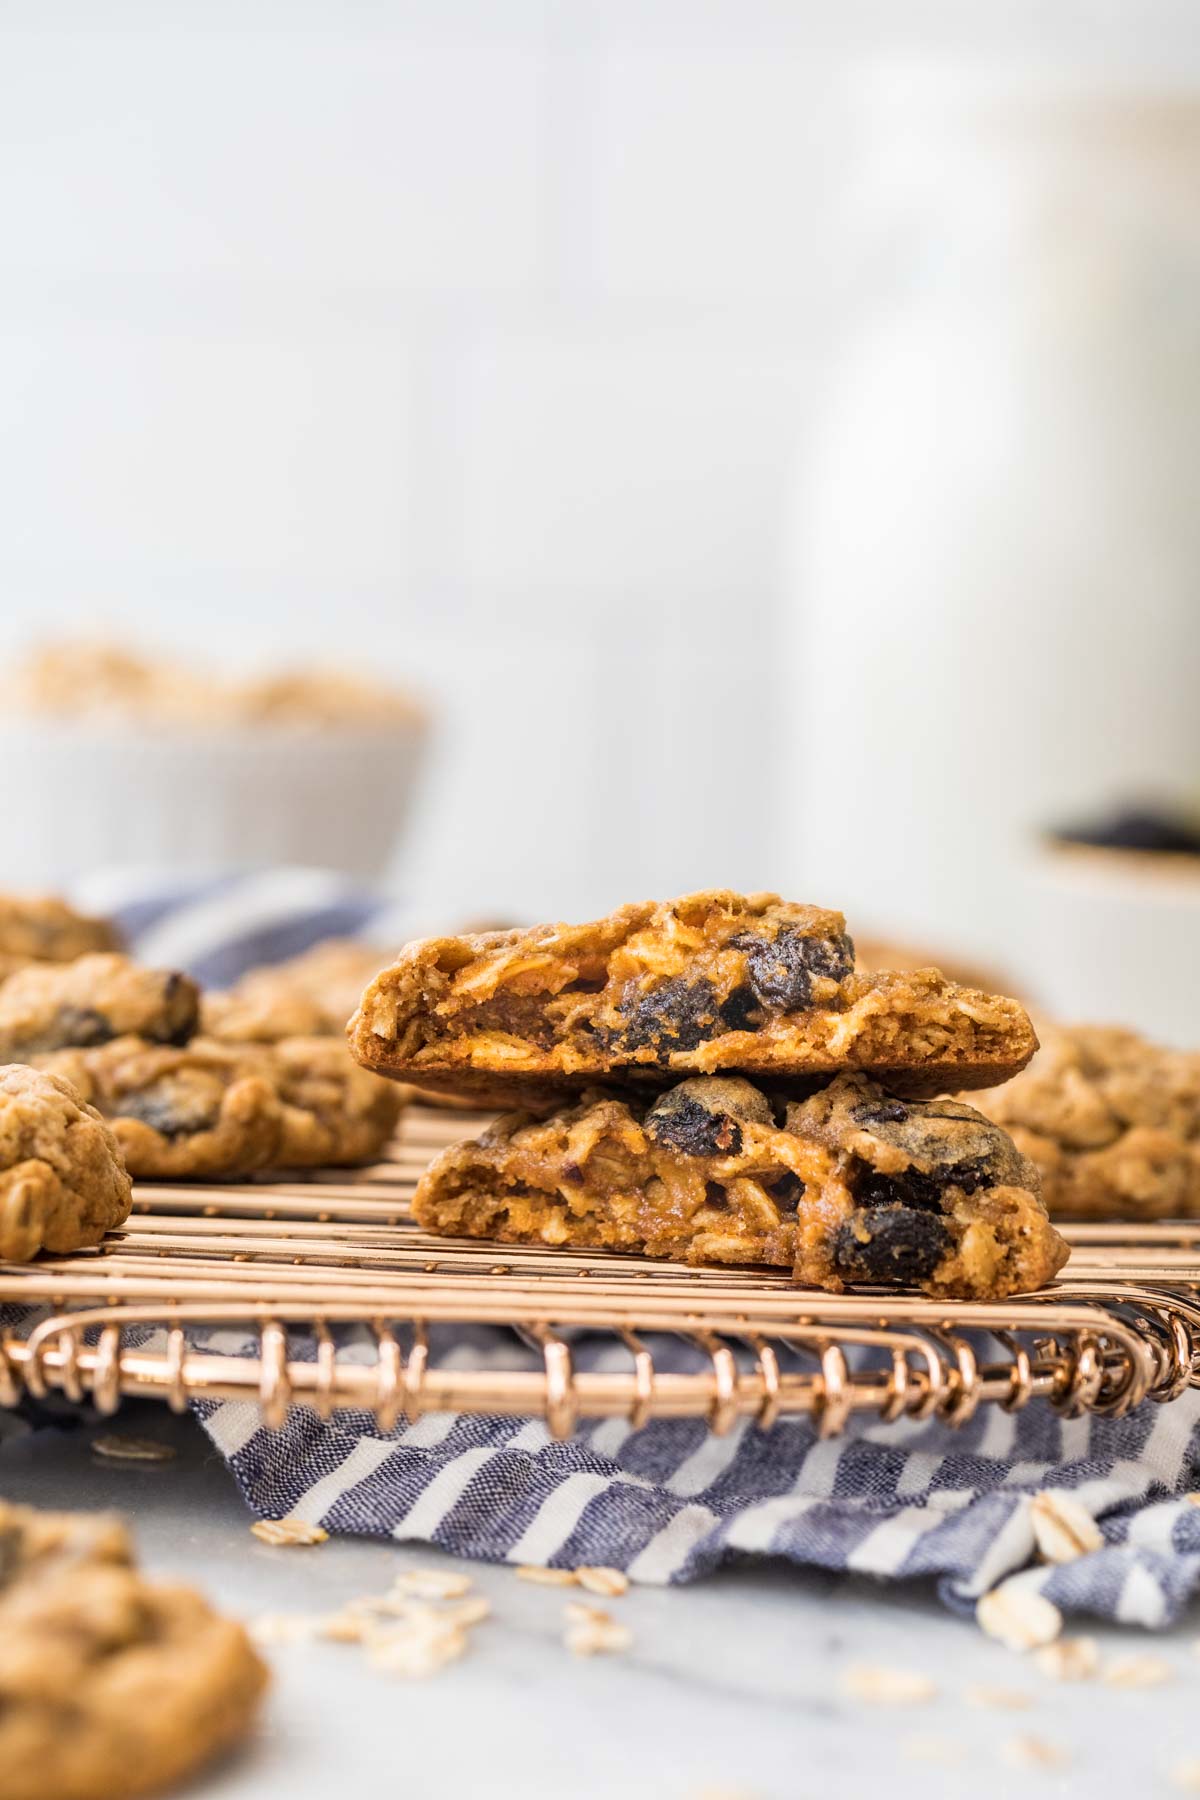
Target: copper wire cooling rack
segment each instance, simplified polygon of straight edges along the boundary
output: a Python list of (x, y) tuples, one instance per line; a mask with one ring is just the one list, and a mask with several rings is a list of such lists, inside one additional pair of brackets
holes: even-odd
[[(0, 1339), (0, 1405), (53, 1388), (112, 1412), (123, 1395), (157, 1396), (182, 1411), (192, 1398), (257, 1400), (268, 1425), (280, 1425), (291, 1406), (367, 1409), (383, 1431), (434, 1410), (543, 1416), (555, 1437), (569, 1436), (579, 1419), (624, 1415), (635, 1428), (653, 1417), (705, 1417), (716, 1434), (749, 1416), (765, 1427), (784, 1415), (811, 1415), (823, 1435), (836, 1435), (853, 1415), (965, 1423), (985, 1401), (1013, 1411), (1036, 1399), (1067, 1413), (1119, 1415), (1146, 1399), (1169, 1401), (1200, 1377), (1200, 1226), (1078, 1226), (1069, 1231), (1074, 1253), (1057, 1285), (1037, 1295), (996, 1304), (954, 1303), (860, 1291), (839, 1297), (796, 1287), (785, 1274), (738, 1268), (697, 1269), (632, 1257), (437, 1239), (413, 1225), (407, 1208), (420, 1170), (444, 1145), (478, 1129), (483, 1118), (412, 1106), (385, 1160), (369, 1168), (222, 1186), (140, 1184), (130, 1221), (94, 1251), (0, 1269), (0, 1303), (23, 1309)], [(211, 1327), (242, 1330), (253, 1354), (218, 1354), (206, 1342)], [(476, 1346), (497, 1336), (467, 1329), (483, 1325), (525, 1352), (511, 1368)], [(576, 1350), (599, 1333), (614, 1353), (597, 1359)], [(359, 1327), (353, 1358), (344, 1349), (349, 1326)], [(682, 1338), (696, 1354), (672, 1354)]]

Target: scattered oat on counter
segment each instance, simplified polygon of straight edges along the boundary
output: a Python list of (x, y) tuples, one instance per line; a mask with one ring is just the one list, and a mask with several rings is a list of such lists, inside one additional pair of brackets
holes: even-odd
[(1043, 1490), (1034, 1495), (1030, 1507), (1030, 1515), (1037, 1549), (1046, 1560), (1053, 1563), (1065, 1563), (1104, 1547), (1103, 1535), (1093, 1516), (1072, 1495), (1056, 1490)]
[(256, 1521), (250, 1528), (252, 1534), (265, 1543), (275, 1546), (312, 1546), (326, 1542), (329, 1535), (324, 1528), (296, 1518), (287, 1517), (279, 1519), (268, 1519)]
[(109, 1433), (92, 1438), (91, 1445), (93, 1452), (106, 1460), (116, 1461), (150, 1463), (164, 1463), (175, 1459), (177, 1455), (175, 1447), (152, 1439)]
[(400, 1593), (405, 1593), (428, 1599), (450, 1600), (460, 1598), (468, 1593), (472, 1585), (471, 1578), (465, 1574), (426, 1568), (411, 1568), (401, 1572), (393, 1581), (393, 1591)]
[(628, 1577), (618, 1569), (602, 1566), (582, 1566), (574, 1571), (579, 1586), (596, 1595), (613, 1598), (622, 1596), (627, 1593), (629, 1586)]
[(630, 1648), (633, 1640), (631, 1631), (604, 1610), (576, 1602), (567, 1604), (563, 1612), (568, 1626), (564, 1634), (564, 1644), (572, 1654), (583, 1657), (597, 1654), (622, 1652)]
[(1005, 1760), (1017, 1768), (1050, 1770), (1064, 1768), (1070, 1762), (1067, 1753), (1060, 1747), (1032, 1735), (1023, 1735), (1005, 1741), (1001, 1748)]
[(1023, 1651), (1035, 1649), (1050, 1643), (1061, 1634), (1063, 1620), (1058, 1608), (1041, 1594), (1012, 1578), (985, 1594), (977, 1603), (976, 1620), (984, 1632), (1014, 1650)]
[(900, 1704), (925, 1702), (935, 1697), (938, 1690), (932, 1679), (916, 1671), (866, 1664), (853, 1664), (843, 1671), (841, 1682), (843, 1690), (852, 1698), (870, 1704)]
[(253, 1642), (261, 1648), (276, 1648), (311, 1642), (320, 1632), (321, 1622), (318, 1618), (301, 1614), (263, 1614), (248, 1622), (246, 1628)]
[(1095, 1639), (1090, 1637), (1060, 1638), (1034, 1652), (1034, 1661), (1041, 1672), (1051, 1678), (1060, 1681), (1089, 1680), (1098, 1673), (1100, 1665), (1099, 1648)]
[(1143, 1652), (1125, 1655), (1114, 1659), (1103, 1671), (1102, 1680), (1105, 1685), (1116, 1688), (1141, 1689), (1157, 1686), (1173, 1679), (1174, 1669), (1170, 1662), (1158, 1655)]
[[(470, 1579), (433, 1571), (405, 1571), (385, 1594), (361, 1596), (324, 1615), (266, 1615), (253, 1623), (250, 1631), (260, 1645), (275, 1647), (320, 1641), (360, 1647), (371, 1666), (381, 1673), (409, 1679), (423, 1679), (463, 1656), (469, 1648), (469, 1630), (490, 1615), (490, 1604), (484, 1596), (468, 1594)], [(413, 1575), (428, 1575), (441, 1591), (433, 1600), (417, 1596), (408, 1583)], [(454, 1595), (443, 1604), (434, 1603), (451, 1588)]]
[(516, 1572), (518, 1578), (535, 1584), (559, 1587), (566, 1587), (578, 1585), (577, 1570), (531, 1565), (517, 1565)]
[(1033, 1705), (1033, 1696), (1025, 1691), (981, 1684), (974, 1684), (964, 1689), (964, 1697), (968, 1704), (979, 1707), (1007, 1710), (1025, 1710)]

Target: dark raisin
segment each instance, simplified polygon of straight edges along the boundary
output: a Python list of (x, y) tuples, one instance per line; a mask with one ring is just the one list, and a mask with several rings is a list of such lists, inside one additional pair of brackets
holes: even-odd
[(868, 1127), (872, 1127), (885, 1123), (898, 1123), (906, 1121), (909, 1116), (908, 1109), (903, 1102), (888, 1096), (884, 1096), (877, 1100), (869, 1100), (858, 1103), (851, 1108), (851, 1116), (856, 1123)]
[(900, 1206), (862, 1212), (839, 1228), (834, 1249), (834, 1263), (838, 1273), (847, 1279), (874, 1282), (915, 1284), (931, 1276), (952, 1242), (950, 1231), (942, 1221), (928, 1213)]
[(665, 1106), (661, 1101), (647, 1116), (644, 1128), (658, 1142), (667, 1144), (687, 1155), (703, 1157), (740, 1155), (743, 1139), (740, 1125), (728, 1113), (710, 1110), (699, 1101), (689, 1096), (676, 1099), (673, 1094), (663, 1098), (673, 1103)]
[(163, 995), (166, 1018), (157, 1031), (152, 1029), (148, 1034), (154, 1041), (181, 1048), (190, 1041), (198, 1027), (199, 1013), (197, 992), (192, 982), (179, 973), (171, 972), (166, 978)]
[(805, 1190), (805, 1185), (792, 1170), (785, 1170), (774, 1176), (763, 1180), (762, 1185), (773, 1200), (784, 1210), (795, 1211)]
[(124, 1096), (112, 1110), (116, 1116), (137, 1120), (168, 1138), (180, 1137), (211, 1127), (215, 1121), (216, 1113), (212, 1103), (151, 1089), (142, 1093)]
[(745, 950), (749, 980), (755, 994), (763, 1005), (790, 1011), (802, 1009), (810, 1005), (814, 975), (842, 980), (853, 969), (853, 947), (848, 938), (825, 939), (801, 936), (785, 926), (771, 942), (745, 937), (735, 941)]
[(585, 1180), (584, 1173), (579, 1164), (573, 1161), (569, 1161), (564, 1164), (562, 1173), (564, 1181), (575, 1186), (582, 1186)]
[(734, 989), (720, 1007), (720, 1016), (723, 1026), (730, 1031), (740, 1031), (754, 1028), (761, 1018), (761, 1009), (753, 988), (747, 983), (743, 983)]
[(707, 1181), (705, 1187), (705, 1205), (714, 1210), (728, 1210), (728, 1196), (724, 1187), (719, 1182)]
[(659, 1062), (666, 1063), (671, 1053), (678, 1050), (691, 1050), (721, 1031), (722, 1026), (712, 984), (705, 978), (689, 984), (681, 978), (674, 978), (645, 993), (636, 993), (628, 1001), (622, 1000), (620, 1008), (628, 1020), (618, 1040), (626, 1050), (653, 1049)]
[(861, 1205), (871, 1207), (885, 1206), (894, 1204), (937, 1213), (942, 1210), (942, 1199), (946, 1183), (915, 1168), (910, 1168), (895, 1174), (885, 1174), (868, 1167), (859, 1176), (855, 1186), (855, 1195)]
[(90, 1047), (109, 1042), (115, 1034), (111, 1020), (97, 1009), (74, 1006), (63, 1006), (53, 1015), (45, 1029), (26, 1040), (25, 1049), (28, 1054), (49, 1052), (69, 1047)]

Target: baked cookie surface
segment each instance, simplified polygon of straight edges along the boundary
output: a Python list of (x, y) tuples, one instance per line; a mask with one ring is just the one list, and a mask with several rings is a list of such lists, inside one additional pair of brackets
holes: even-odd
[(0, 1066), (0, 1261), (25, 1262), (42, 1249), (61, 1254), (94, 1244), (129, 1215), (131, 1200), (130, 1182), (116, 1139), (97, 1111), (86, 1105), (62, 1079), (23, 1065)]
[(198, 1593), (183, 1587), (149, 1582), (135, 1569), (128, 1537), (118, 1520), (99, 1514), (44, 1513), (0, 1501), (0, 1800), (113, 1800), (162, 1790), (246, 1734), (267, 1682), (267, 1672), (240, 1625), (217, 1615)]
[(404, 1092), (355, 1066), (339, 1038), (289, 1039), (274, 1045), (237, 1045), (196, 1038), (184, 1047), (160, 1046), (129, 1036), (95, 1048), (75, 1048), (38, 1060), (68, 1080), (108, 1119), (132, 1175), (146, 1179), (236, 1179), (266, 1168), (353, 1164), (376, 1156), (392, 1132), (404, 1102)]
[(364, 988), (388, 959), (386, 952), (351, 939), (326, 939), (292, 959), (251, 970), (229, 989), (204, 995), (203, 1009), (204, 1033), (233, 1042), (274, 1042), (289, 1036), (343, 1035)]
[(1009, 1084), (978, 1096), (978, 1104), (1008, 1132), (1040, 1169), (1047, 1206), (1054, 1213), (1076, 1218), (1142, 1219), (1200, 1216), (1200, 1054), (1165, 1049), (1128, 1030), (1095, 1026), (1043, 1026), (1044, 1044), (1034, 1063)]
[(418, 1185), (412, 1211), (421, 1225), (440, 1234), (629, 1251), (693, 1263), (756, 1263), (788, 1268), (800, 1283), (836, 1290), (848, 1283), (912, 1287), (939, 1296), (990, 1299), (1038, 1288), (1053, 1277), (1068, 1256), (1039, 1199), (1037, 1172), (995, 1124), (961, 1102), (901, 1100), (861, 1074), (839, 1075), (804, 1100), (777, 1101), (741, 1077), (695, 1077), (643, 1100), (593, 1096), (540, 1122), (518, 1113), (504, 1116), (477, 1140), (452, 1147), (432, 1164)]
[(784, 902), (773, 894), (743, 896), (724, 891), (627, 906), (594, 923), (422, 940), (410, 945), (369, 986), (348, 1031), (353, 1052), (363, 1065), (420, 1086), (462, 1094), (485, 1104), (538, 1104), (607, 1079), (659, 1090), (686, 1075), (736, 1071), (777, 1082), (868, 1067), (891, 1088), (914, 1095), (996, 1083), (1028, 1063), (1038, 1042), (1022, 1006), (1010, 999), (958, 987), (933, 970), (867, 975), (855, 972), (853, 947), (839, 913)]
[(0, 894), (0, 972), (28, 961), (66, 962), (89, 953), (120, 951), (122, 946), (119, 934), (107, 921), (80, 914), (56, 896)]
[(122, 1036), (137, 1035), (157, 1044), (182, 1045), (195, 1033), (199, 1020), (199, 989), (181, 973), (145, 968), (119, 954), (91, 954), (63, 964), (30, 964), (0, 983), (0, 1060), (15, 1061), (65, 1048), (99, 1045)]

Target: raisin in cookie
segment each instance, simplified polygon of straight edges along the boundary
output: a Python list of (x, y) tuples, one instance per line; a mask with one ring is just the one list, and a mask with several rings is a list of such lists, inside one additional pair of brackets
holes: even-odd
[(118, 932), (108, 922), (78, 913), (56, 896), (0, 895), (0, 963), (7, 969), (32, 961), (66, 962), (92, 952), (119, 951), (122, 947)]
[(32, 964), (0, 983), (0, 1059), (21, 1060), (65, 1048), (95, 1046), (123, 1036), (136, 1035), (156, 1044), (182, 1045), (195, 1033), (199, 1019), (199, 993), (194, 983), (181, 973), (145, 968), (118, 954), (93, 954), (62, 965)]
[(218, 1616), (193, 1589), (147, 1581), (135, 1567), (129, 1540), (119, 1521), (101, 1514), (48, 1513), (0, 1501), (0, 1800), (121, 1800), (172, 1785), (247, 1734), (266, 1686), (268, 1673), (239, 1623)]
[(630, 905), (595, 923), (426, 940), (412, 944), (369, 986), (350, 1028), (351, 1047), (362, 1064), (416, 1085), (471, 1095), (483, 1102), (540, 1105), (555, 1091), (570, 1093), (606, 1080), (658, 1090), (685, 1075), (737, 1071), (779, 1083), (852, 1069), (871, 1069), (896, 1090), (917, 1094), (996, 1083), (1026, 1064), (1037, 1045), (1026, 1012), (1013, 1000), (958, 987), (936, 972), (858, 974), (841, 914), (783, 902), (776, 896), (710, 892), (667, 903)]
[(1060, 1269), (1068, 1254), (1038, 1198), (1037, 1173), (998, 1127), (961, 1102), (900, 1100), (863, 1075), (841, 1075), (801, 1102), (772, 1101), (759, 1087), (740, 1077), (689, 1078), (652, 1101), (591, 1096), (539, 1123), (522, 1114), (506, 1115), (476, 1141), (454, 1146), (434, 1162), (418, 1184), (413, 1211), (422, 1226), (442, 1234), (621, 1250), (694, 1263), (755, 1263), (788, 1267), (801, 1283), (839, 1291), (847, 1282), (913, 1287), (938, 1296), (990, 1299), (1040, 1287)]
[(74, 1049), (38, 1061), (72, 1081), (109, 1120), (133, 1176), (145, 1179), (236, 1179), (263, 1169), (353, 1164), (375, 1157), (391, 1135), (405, 1098), (404, 1092), (356, 1067), (339, 1038), (289, 1039), (274, 1045), (234, 1045), (198, 1038), (178, 1049), (126, 1037), (94, 1049)]
[(0, 1066), (0, 1260), (25, 1262), (42, 1249), (61, 1254), (94, 1244), (129, 1215), (131, 1200), (130, 1181), (115, 1138), (100, 1116), (65, 1081), (26, 1066)]
[(1045, 1197), (1051, 1211), (1068, 1217), (1141, 1219), (1200, 1216), (1200, 1054), (1166, 1049), (1126, 1030), (1092, 1026), (1044, 1027), (1044, 1046), (1032, 1066), (1010, 1084), (979, 1096), (978, 1103), (1000, 1123), (1041, 1170)]
[(198, 1039), (184, 1047), (158, 1046), (138, 1037), (125, 1037), (95, 1048), (67, 1050), (39, 1059), (39, 1065), (64, 1077), (109, 1120), (130, 1171), (135, 1177), (157, 1179), (238, 1178), (275, 1162), (283, 1134), (283, 1105), (261, 1058), (249, 1057), (240, 1049)]

